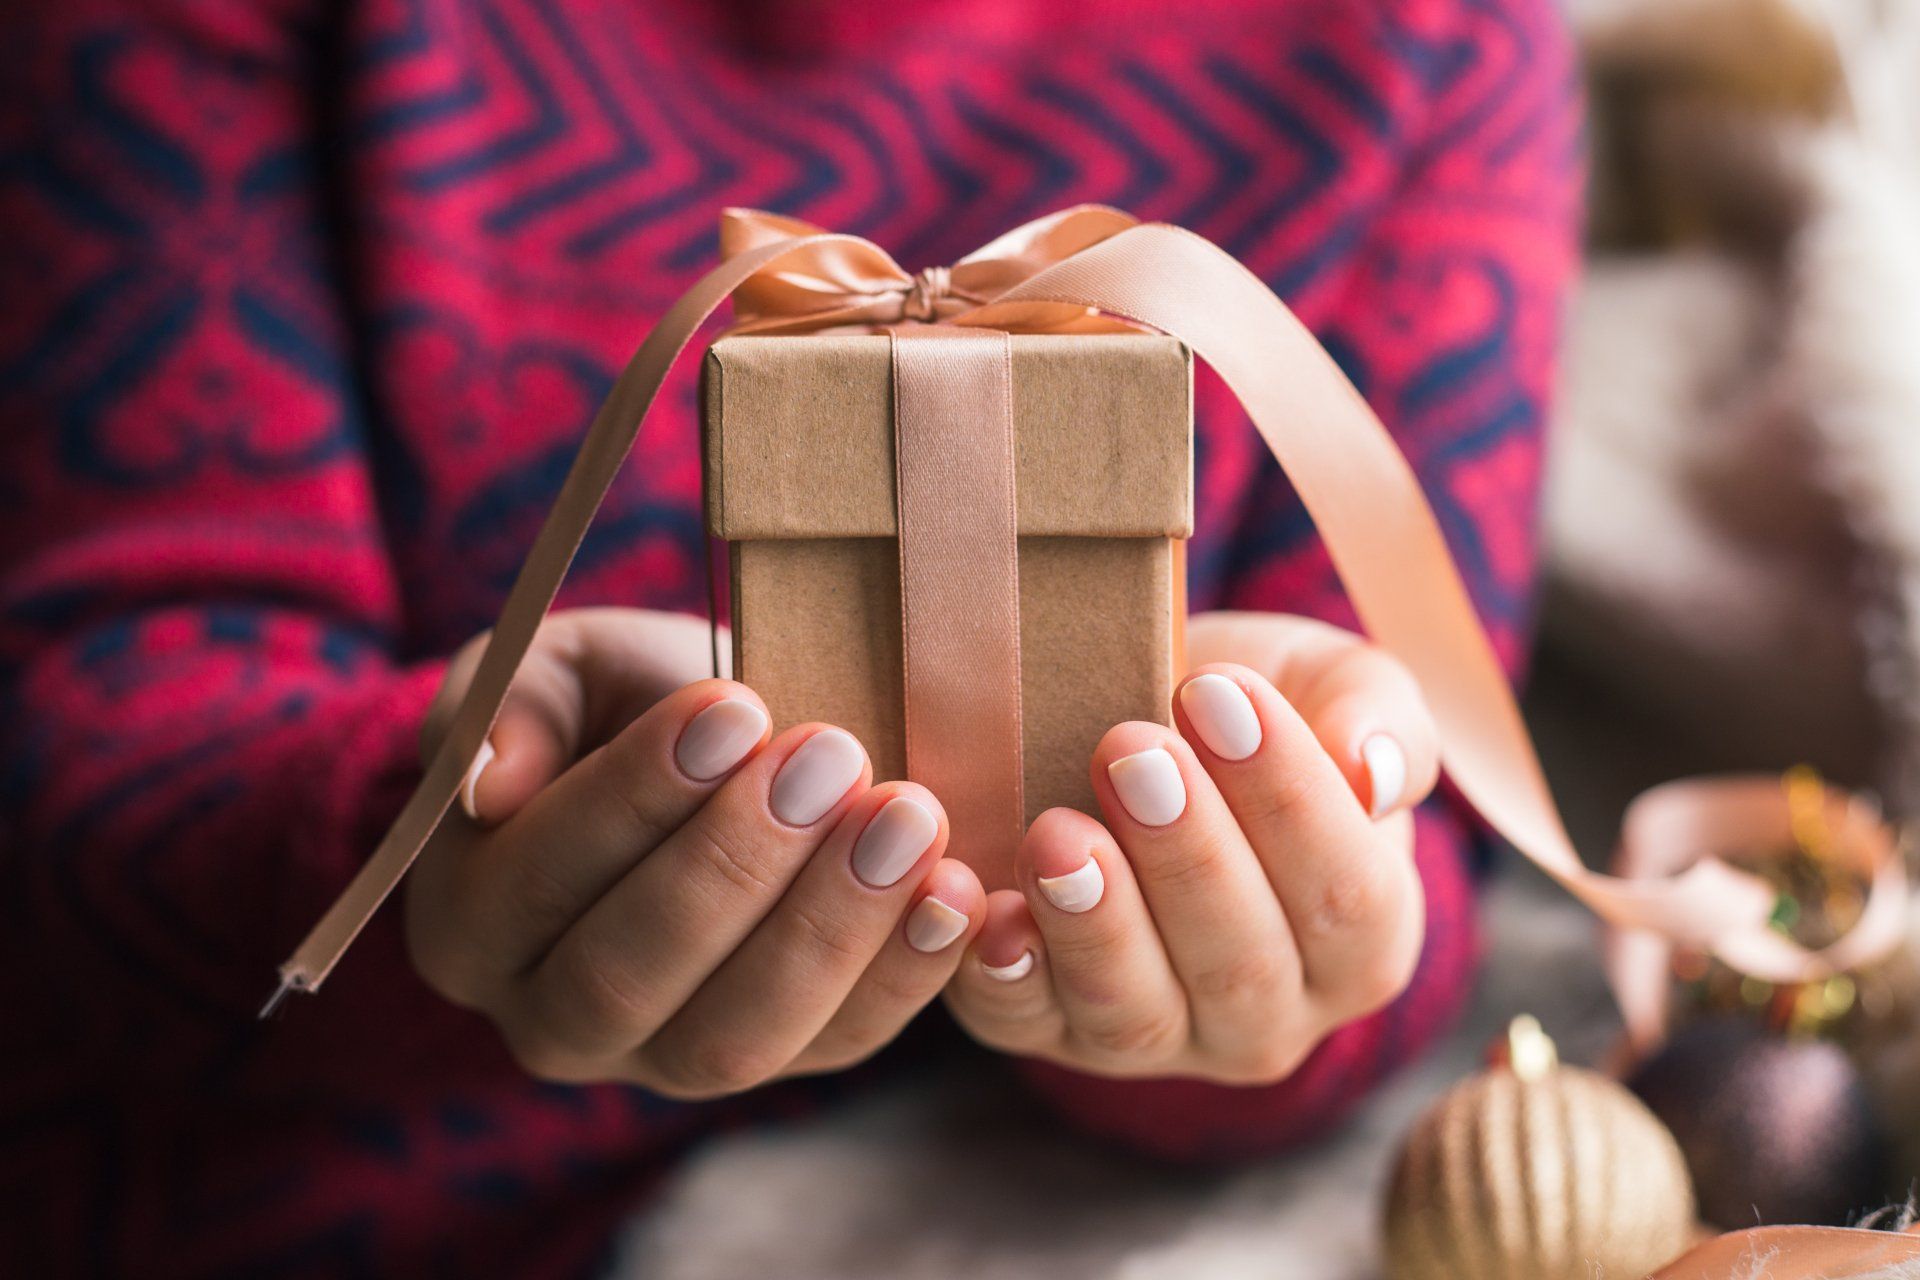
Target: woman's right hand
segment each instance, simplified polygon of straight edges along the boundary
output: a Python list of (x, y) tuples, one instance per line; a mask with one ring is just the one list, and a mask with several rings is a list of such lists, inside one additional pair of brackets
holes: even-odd
[[(543, 625), (461, 798), (411, 875), (406, 904), (408, 946), (418, 973), (444, 997), (491, 1017), (517, 1060), (536, 1077), (564, 1082), (630, 1081), (675, 1098), (720, 1097), (779, 1077), (842, 1069), (882, 1048), (947, 983), (983, 917), (983, 889), (965, 865), (942, 858), (949, 832), (942, 808), (926, 789), (904, 781), (873, 786), (867, 753), (849, 733), (821, 724), (797, 726), (769, 741), (767, 709), (745, 685), (711, 678), (681, 685), (693, 664), (690, 619), (636, 610), (600, 609), (556, 613)], [(452, 662), (422, 735), (431, 753), (469, 682), (483, 641), (473, 641)]]

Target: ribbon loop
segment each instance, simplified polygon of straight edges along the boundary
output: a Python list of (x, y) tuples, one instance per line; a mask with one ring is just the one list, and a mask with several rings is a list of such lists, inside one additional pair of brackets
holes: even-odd
[(930, 324), (938, 318), (941, 303), (949, 299), (952, 292), (951, 269), (943, 266), (933, 266), (925, 269), (914, 278), (913, 284), (903, 303), (903, 319)]

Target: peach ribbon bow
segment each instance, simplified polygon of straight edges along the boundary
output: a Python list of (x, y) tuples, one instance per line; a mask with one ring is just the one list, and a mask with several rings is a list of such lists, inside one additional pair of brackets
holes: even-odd
[[(1565, 831), (1518, 710), (1416, 477), (1384, 427), (1334, 362), (1275, 294), (1223, 250), (1180, 227), (1139, 222), (1115, 210), (1084, 205), (1021, 226), (947, 269), (910, 275), (871, 242), (769, 214), (732, 209), (723, 218), (724, 259), (674, 304), (645, 339), (600, 409), (512, 590), (450, 729), (415, 792), (370, 860), (283, 967), (281, 992), (316, 989), (431, 836), (482, 746), (522, 659), (583, 535), (669, 369), (713, 309), (732, 296), (739, 317), (734, 332), (784, 333), (883, 328), (917, 321), (986, 331), (1071, 333), (1141, 326), (1174, 335), (1212, 366), (1238, 397), (1307, 508), (1368, 633), (1416, 675), (1439, 727), (1442, 760), (1456, 786), (1495, 830), (1606, 921), (1716, 954), (1735, 967), (1770, 981), (1796, 981), (1827, 973), (1831, 962), (1783, 938), (1768, 926), (1775, 895), (1763, 880), (1707, 854), (1660, 877), (1617, 879), (1585, 868)], [(966, 513), (931, 511), (953, 523)]]

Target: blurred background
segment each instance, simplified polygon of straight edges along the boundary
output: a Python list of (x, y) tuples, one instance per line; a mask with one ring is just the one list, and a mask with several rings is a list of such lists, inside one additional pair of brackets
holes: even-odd
[(1774, 0), (1586, 0), (1573, 6), (1589, 87), (1592, 159), (1587, 260), (1563, 358), (1546, 509), (1548, 583), (1531, 704), (1560, 790), (1589, 852), (1604, 852), (1625, 799), (1650, 783), (1685, 772), (1814, 762), (1834, 778), (1877, 790), (1901, 812), (1915, 807), (1920, 583), (1920, 145), (1916, 5)]

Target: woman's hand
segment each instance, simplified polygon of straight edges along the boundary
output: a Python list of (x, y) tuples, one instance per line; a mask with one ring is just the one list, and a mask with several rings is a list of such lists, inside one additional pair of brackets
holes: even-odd
[(1437, 774), (1436, 734), (1413, 679), (1398, 663), (1349, 633), (1315, 621), (1271, 615), (1221, 615), (1195, 618), (1188, 639), (1198, 666), (1175, 696), (1178, 732), (1145, 722), (1118, 725), (1101, 740), (1091, 765), (1104, 823), (1065, 808), (1043, 813), (1030, 828), (1017, 857), (1018, 888), (989, 896), (986, 923), (945, 995), (954, 1014), (977, 1039), (1004, 1051), (1110, 1076), (1186, 1076), (1242, 1085), (1285, 1078), (1330, 1030), (1382, 1006), (1406, 986), (1421, 949), (1424, 902), (1411, 854), (1412, 820), (1406, 809), (1429, 793)]
[[(694, 679), (706, 661), (707, 629), (689, 618), (606, 608), (554, 614), (542, 627), (460, 802), (426, 851), (408, 886), (406, 918), (410, 954), (423, 979), (451, 1001), (486, 1013), (531, 1074), (556, 1081), (629, 1081), (681, 1099), (725, 1095), (777, 1077), (849, 1066), (885, 1044), (948, 982), (983, 915), (983, 891), (971, 870), (942, 858), (949, 831), (939, 802), (910, 782), (873, 786), (866, 751), (846, 732), (820, 724), (798, 726), (769, 741), (766, 707), (742, 684)], [(426, 724), (426, 748), (435, 746), (479, 659), (477, 640), (455, 659)]]

